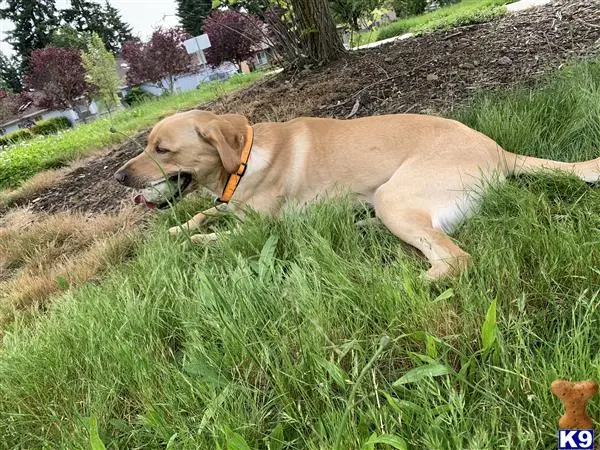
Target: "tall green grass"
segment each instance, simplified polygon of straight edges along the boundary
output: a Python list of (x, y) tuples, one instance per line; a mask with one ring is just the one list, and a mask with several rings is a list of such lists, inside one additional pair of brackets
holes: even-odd
[[(353, 222), (366, 214), (346, 201), (314, 204), (303, 214), (290, 210), (277, 219), (251, 215), (240, 230), (205, 246), (191, 246), (186, 239), (167, 236), (166, 227), (176, 222), (167, 214), (148, 234), (136, 260), (122, 266), (100, 285), (88, 285), (55, 302), (32, 326), (6, 329), (0, 355), (0, 434), (3, 448), (82, 448), (100, 440), (109, 448), (262, 448), (371, 449), (385, 441), (395, 448), (460, 449), (554, 449), (561, 404), (550, 394), (550, 382), (558, 377), (578, 379), (598, 378), (600, 367), (600, 245), (600, 191), (570, 176), (527, 176), (490, 189), (478, 213), (457, 232), (456, 241), (474, 256), (474, 268), (454, 282), (428, 284), (418, 277), (426, 267), (422, 257), (404, 247), (384, 228), (373, 224), (359, 229)], [(559, 71), (543, 90), (484, 95), (457, 116), (514, 151), (569, 160), (598, 156), (600, 144), (600, 65), (589, 63)], [(190, 201), (176, 207), (180, 220), (203, 205)], [(223, 220), (219, 226), (233, 226), (233, 221)], [(599, 410), (596, 397), (589, 411)]]
[[(196, 90), (158, 98), (135, 107), (122, 110), (114, 114), (57, 135), (42, 137), (13, 145), (0, 153), (0, 189), (15, 187), (38, 172), (46, 169), (59, 167), (68, 162), (86, 155), (92, 151), (123, 142), (126, 138), (123, 134), (130, 135), (152, 125), (161, 116), (210, 101), (233, 90), (246, 86), (265, 75), (261, 72), (254, 72), (247, 75), (237, 75), (223, 82), (215, 82), (201, 86)], [(122, 133), (112, 133), (108, 130), (113, 127)]]
[(357, 34), (353, 39), (353, 46), (362, 45), (408, 33), (421, 33), (478, 23), (487, 22), (504, 14), (506, 10), (503, 6), (516, 0), (463, 0), (457, 3), (420, 15), (403, 18), (372, 31)]

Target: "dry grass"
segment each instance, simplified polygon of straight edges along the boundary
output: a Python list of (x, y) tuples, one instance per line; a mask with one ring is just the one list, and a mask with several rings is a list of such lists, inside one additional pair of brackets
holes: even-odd
[(50, 297), (73, 286), (93, 279), (111, 266), (122, 261), (131, 252), (134, 242), (134, 234), (131, 230), (136, 229), (140, 218), (134, 211), (124, 211), (118, 214), (89, 217), (80, 214), (62, 213), (54, 215), (46, 215), (36, 214), (26, 209), (17, 209), (0, 219), (0, 324), (13, 320), (18, 315), (27, 314), (33, 310), (41, 308)]

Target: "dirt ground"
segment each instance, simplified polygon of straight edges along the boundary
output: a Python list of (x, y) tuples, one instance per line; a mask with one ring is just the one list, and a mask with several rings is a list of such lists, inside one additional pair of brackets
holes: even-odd
[[(207, 108), (219, 113), (234, 112), (247, 115), (251, 121), (282, 121), (303, 115), (343, 118), (392, 113), (435, 113), (449, 110), (464, 102), (477, 90), (535, 82), (541, 75), (569, 61), (598, 54), (600, 49), (600, 0), (578, 0), (574, 1), (556, 1), (546, 6), (506, 16), (489, 23), (466, 26), (393, 43), (373, 49), (350, 52), (343, 59), (323, 68), (278, 74)], [(60, 211), (80, 212), (93, 214), (117, 211), (130, 204), (131, 192), (114, 181), (112, 175), (121, 164), (142, 150), (147, 132), (143, 132), (118, 148), (111, 149), (104, 155), (93, 158), (61, 179), (56, 184), (32, 195), (19, 203), (29, 205), (33, 211), (54, 213)]]

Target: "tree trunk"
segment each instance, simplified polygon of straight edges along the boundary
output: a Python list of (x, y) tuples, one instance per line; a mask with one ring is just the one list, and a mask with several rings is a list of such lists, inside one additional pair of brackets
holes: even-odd
[(329, 8), (328, 0), (291, 0), (295, 15), (298, 21), (300, 28), (300, 38), (302, 51), (308, 59), (317, 62), (326, 62), (334, 60), (340, 57), (345, 51)]

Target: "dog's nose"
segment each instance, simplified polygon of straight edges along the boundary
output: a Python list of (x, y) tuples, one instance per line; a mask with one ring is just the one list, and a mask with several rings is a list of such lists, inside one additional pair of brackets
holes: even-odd
[(116, 180), (120, 183), (124, 184), (125, 183), (127, 179), (127, 175), (126, 171), (122, 170), (120, 170), (116, 172), (114, 176)]

